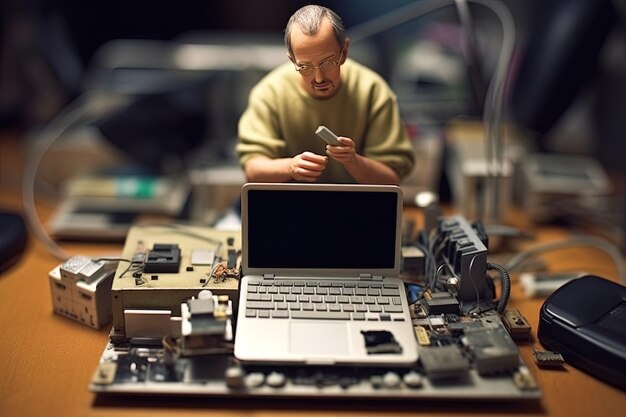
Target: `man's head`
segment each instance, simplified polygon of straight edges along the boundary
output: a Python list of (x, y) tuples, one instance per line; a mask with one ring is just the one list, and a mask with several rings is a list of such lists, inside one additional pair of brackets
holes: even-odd
[(288, 21), (285, 31), (285, 41), (288, 51), (288, 56), (300, 73), (303, 87), (313, 98), (324, 99), (332, 97), (341, 88), (340, 66), (344, 63), (347, 56), (349, 43), (341, 18), (333, 11), (325, 7), (314, 5), (310, 5), (297, 10)]

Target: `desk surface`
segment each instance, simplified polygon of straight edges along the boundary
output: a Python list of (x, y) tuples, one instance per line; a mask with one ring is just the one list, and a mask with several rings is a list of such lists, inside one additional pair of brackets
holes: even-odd
[[(543, 398), (537, 402), (517, 403), (423, 401), (395, 403), (391, 402), (362, 404), (342, 401), (242, 400), (199, 398), (124, 397), (101, 397), (88, 391), (88, 386), (108, 337), (108, 328), (98, 331), (53, 314), (48, 282), (48, 272), (59, 263), (31, 236), (27, 249), (19, 262), (0, 276), (0, 327), (4, 331), (0, 348), (0, 416), (125, 416), (218, 415), (222, 416), (333, 415), (353, 416), (410, 414), (499, 415), (503, 414), (585, 416), (619, 416), (626, 410), (626, 393), (602, 382), (568, 365), (562, 371), (541, 370), (534, 364), (530, 344), (520, 343), (520, 353), (543, 390)], [(21, 211), (20, 189), (22, 153), (17, 139), (0, 137), (0, 210)], [(543, 255), (552, 271), (584, 270), (613, 280), (617, 279), (614, 266), (606, 255), (594, 249), (574, 248)], [(522, 243), (528, 245), (567, 237), (569, 231), (556, 227), (537, 227), (528, 221), (522, 213), (513, 211), (507, 214), (506, 222), (536, 234), (537, 241)], [(535, 336), (539, 310), (543, 300), (528, 299), (524, 297), (514, 274), (510, 307), (519, 309), (532, 325)], [(120, 254), (123, 244), (73, 243), (62, 246), (68, 253), (95, 256)], [(53, 205), (38, 201), (39, 214), (43, 220), (50, 215)], [(413, 208), (406, 208), (406, 215), (420, 221), (420, 213)]]

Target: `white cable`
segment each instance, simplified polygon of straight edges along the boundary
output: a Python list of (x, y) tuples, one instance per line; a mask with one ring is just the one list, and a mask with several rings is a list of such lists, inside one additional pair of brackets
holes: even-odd
[(487, 173), (490, 180), (493, 193), (491, 197), (492, 209), (492, 214), (498, 214), (499, 188), (498, 176), (504, 174), (504, 167), (502, 163), (504, 159), (504, 140), (499, 137), (502, 112), (504, 105), (504, 96), (505, 84), (510, 62), (515, 48), (516, 36), (515, 23), (508, 8), (501, 3), (493, 0), (469, 0), (487, 8), (495, 14), (501, 23), (503, 34), (501, 47), (497, 62), (487, 92), (483, 115), (483, 122), (486, 138), (485, 143), (486, 147)]
[(581, 235), (558, 241), (540, 244), (530, 249), (520, 253), (515, 256), (506, 264), (505, 268), (510, 271), (520, 268), (524, 261), (545, 252), (558, 250), (581, 246), (589, 246), (606, 252), (614, 261), (618, 277), (626, 286), (626, 270), (622, 256), (618, 248), (610, 242), (604, 239), (598, 237), (587, 235)]
[(60, 136), (80, 122), (83, 123), (91, 121), (100, 115), (112, 105), (117, 106), (121, 102), (119, 97), (112, 100), (108, 97), (92, 97), (88, 94), (79, 97), (69, 104), (49, 123), (43, 129), (35, 138), (35, 142), (31, 145), (31, 149), (26, 159), (22, 181), (22, 195), (25, 217), (30, 230), (35, 236), (55, 258), (64, 261), (72, 256), (60, 247), (48, 234), (38, 215), (35, 200), (35, 187), (37, 171), (42, 160), (46, 154)]
[(485, 97), (485, 102), (483, 108), (483, 124), (486, 138), (485, 143), (487, 167), (487, 176), (490, 182), (492, 210), (494, 215), (498, 213), (499, 191), (498, 175), (503, 175), (503, 141), (499, 137), (500, 125), (502, 114), (505, 83), (516, 40), (516, 34), (515, 23), (509, 10), (502, 2), (494, 0), (424, 0), (407, 5), (378, 18), (361, 24), (349, 31), (351, 42), (357, 42), (379, 33), (449, 6), (456, 5), (462, 24), (469, 22), (470, 15), (465, 3), (469, 1), (487, 8), (498, 18), (502, 27), (502, 43), (500, 51)]

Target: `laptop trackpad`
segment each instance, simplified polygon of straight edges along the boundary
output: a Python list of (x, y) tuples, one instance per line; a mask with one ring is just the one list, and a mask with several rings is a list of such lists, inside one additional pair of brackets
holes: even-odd
[(318, 322), (292, 322), (290, 325), (290, 352), (294, 354), (315, 356), (320, 355), (346, 355), (349, 353), (348, 330), (346, 323), (332, 322), (316, 323)]

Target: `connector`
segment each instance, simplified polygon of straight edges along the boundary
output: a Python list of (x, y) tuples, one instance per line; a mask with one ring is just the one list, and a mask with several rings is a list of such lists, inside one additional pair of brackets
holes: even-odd
[(64, 263), (59, 265), (49, 272), (49, 278), (52, 302), (54, 312), (93, 328), (98, 329), (111, 320), (111, 288), (114, 272), (114, 268), (102, 261), (95, 262), (84, 256), (74, 256)]

